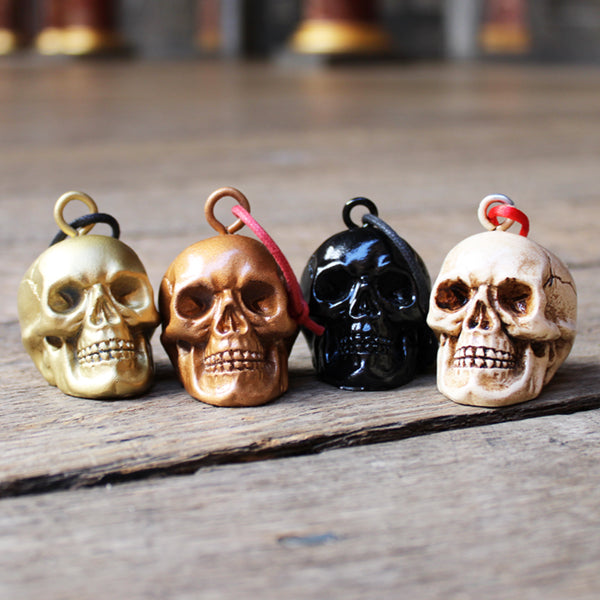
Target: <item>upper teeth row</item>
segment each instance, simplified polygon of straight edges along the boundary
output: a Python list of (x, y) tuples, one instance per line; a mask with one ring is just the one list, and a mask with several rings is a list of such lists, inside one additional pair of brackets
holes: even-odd
[(388, 338), (369, 335), (362, 336), (358, 334), (355, 336), (342, 338), (340, 341), (340, 349), (343, 354), (352, 353), (359, 351), (367, 351), (372, 353), (385, 351), (390, 352), (392, 345), (392, 341)]
[(238, 360), (234, 361), (223, 361), (218, 363), (206, 364), (206, 373), (211, 374), (218, 374), (231, 373), (243, 371), (253, 371), (259, 369), (261, 364), (260, 361), (253, 360), (241, 361)]
[(89, 355), (96, 354), (100, 352), (108, 352), (120, 350), (124, 351), (129, 350), (134, 350), (135, 346), (133, 341), (129, 341), (121, 339), (116, 339), (112, 339), (103, 341), (89, 345), (77, 351), (77, 357), (80, 359), (84, 358)]
[(514, 360), (506, 360), (489, 358), (475, 357), (455, 357), (453, 364), (454, 368), (486, 368), (509, 369), (513, 369), (517, 366)]
[(376, 343), (390, 345), (392, 344), (392, 340), (386, 337), (371, 335), (356, 334), (354, 335), (345, 337), (341, 339), (340, 343)]
[(135, 352), (132, 350), (122, 350), (116, 350), (93, 353), (78, 358), (80, 364), (94, 366), (104, 361), (108, 361), (131, 360), (135, 358)]
[(263, 361), (263, 354), (259, 352), (248, 351), (248, 350), (233, 349), (217, 353), (207, 356), (204, 360), (205, 364), (212, 365), (230, 361)]
[(469, 358), (473, 357), (482, 358), (489, 358), (497, 360), (511, 361), (515, 361), (515, 356), (510, 352), (487, 347), (477, 346), (463, 346), (458, 349), (455, 354), (455, 359)]

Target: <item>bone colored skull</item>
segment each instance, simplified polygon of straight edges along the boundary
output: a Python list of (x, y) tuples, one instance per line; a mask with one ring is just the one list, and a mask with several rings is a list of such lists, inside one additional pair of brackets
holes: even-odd
[(438, 387), (443, 394), (458, 403), (492, 407), (508, 405), (535, 398), (566, 358), (574, 342), (576, 317), (576, 291), (574, 281), (565, 265), (556, 257), (538, 244), (522, 236), (500, 231), (491, 231), (471, 236), (456, 246), (446, 257), (432, 291), (428, 322), (440, 340), (437, 369)]
[(70, 395), (93, 398), (123, 397), (140, 394), (151, 385), (154, 370), (149, 340), (159, 321), (149, 280), (139, 259), (132, 249), (118, 240), (102, 235), (84, 235), (64, 240), (48, 248), (31, 266), (20, 284), (18, 301), (23, 343), (37, 367), (48, 382)]
[(162, 281), (159, 300), (163, 326), (161, 340), (187, 392), (201, 401), (218, 406), (252, 406), (262, 404), (282, 394), (288, 387), (287, 358), (297, 332), (297, 325), (288, 313), (287, 293), (275, 260), (260, 242), (240, 235), (220, 235), (197, 243), (184, 250), (171, 265)]

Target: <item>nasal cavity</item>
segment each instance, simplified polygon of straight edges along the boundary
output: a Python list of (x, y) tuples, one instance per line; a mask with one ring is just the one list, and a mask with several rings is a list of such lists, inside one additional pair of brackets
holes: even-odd
[(372, 290), (366, 285), (360, 285), (354, 297), (350, 303), (350, 316), (355, 318), (366, 317), (374, 318), (379, 316), (380, 312), (378, 304)]
[(235, 307), (231, 305), (226, 305), (217, 320), (215, 328), (217, 332), (223, 335), (236, 332), (241, 334), (247, 328), (242, 317), (240, 315), (236, 314)]
[(489, 316), (488, 310), (484, 302), (480, 300), (478, 300), (474, 308), (467, 321), (467, 327), (470, 329), (478, 329), (489, 330), (491, 327), (491, 320)]
[(99, 296), (90, 314), (90, 320), (93, 325), (100, 326), (107, 324), (114, 324), (120, 320), (119, 314), (107, 299), (103, 296)]

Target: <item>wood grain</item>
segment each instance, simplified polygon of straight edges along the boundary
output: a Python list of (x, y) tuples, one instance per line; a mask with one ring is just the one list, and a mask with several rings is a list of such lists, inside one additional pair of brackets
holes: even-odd
[[(598, 360), (593, 358), (600, 319), (596, 319), (589, 333), (585, 332), (578, 341), (572, 355), (538, 399), (503, 409), (484, 409), (457, 405), (444, 398), (436, 389), (434, 372), (423, 375), (404, 387), (386, 392), (344, 392), (315, 380), (304, 339), (299, 339), (290, 364), (291, 380), (290, 390), (278, 400), (262, 407), (230, 409), (212, 407), (194, 400), (182, 389), (166, 359), (160, 359), (157, 383), (149, 394), (134, 400), (98, 401), (68, 397), (43, 381), (19, 346), (19, 333), (17, 325), (1, 326), (6, 347), (11, 348), (13, 358), (0, 365), (4, 401), (0, 406), (0, 419), (5, 425), (0, 432), (0, 495), (11, 495), (137, 479), (148, 476), (192, 472), (202, 466), (318, 452), (328, 448), (374, 443), (483, 424), (598, 408), (600, 404)], [(586, 281), (600, 282), (600, 272)]]
[[(0, 249), (5, 260), (0, 263), (0, 330), (3, 341), (1, 364), (0, 494), (6, 496), (194, 471), (203, 466), (319, 452), (325, 449), (399, 439), (490, 423), (598, 408), (599, 403), (600, 268), (597, 249), (597, 167), (600, 154), (600, 74), (597, 70), (514, 66), (394, 66), (333, 70), (287, 70), (273, 66), (208, 63), (78, 63), (11, 61), (0, 64)], [(204, 199), (215, 187), (237, 185), (249, 196), (254, 214), (283, 247), (298, 275), (312, 251), (327, 237), (342, 229), (341, 207), (348, 198), (361, 194), (376, 200), (381, 215), (421, 253), (434, 277), (447, 251), (465, 236), (481, 231), (474, 212), (481, 197), (496, 190), (511, 194), (532, 221), (531, 237), (554, 251), (571, 266), (579, 288), (580, 333), (570, 358), (538, 400), (503, 410), (474, 409), (453, 404), (437, 393), (432, 371), (399, 390), (382, 393), (344, 393), (315, 381), (304, 341), (299, 338), (291, 362), (291, 391), (278, 401), (258, 409), (219, 410), (194, 401), (179, 387), (155, 335), (154, 347), (160, 370), (152, 393), (134, 401), (102, 402), (70, 398), (45, 384), (20, 346), (16, 314), (16, 287), (25, 270), (56, 232), (50, 212), (56, 198), (70, 188), (92, 193), (102, 210), (114, 214), (121, 221), (122, 239), (139, 253), (156, 288), (169, 263), (186, 246), (212, 233), (201, 216)]]
[(597, 163), (600, 152), (600, 113), (597, 102), (600, 72), (593, 68), (502, 66), (401, 66), (324, 70), (304, 69), (288, 70), (267, 65), (204, 63), (35, 63), (4, 61), (0, 67), (0, 248), (11, 260), (0, 263), (0, 276), (6, 287), (7, 301), (0, 303), (0, 321), (16, 319), (15, 287), (31, 262), (44, 249), (56, 230), (51, 209), (57, 197), (71, 188), (89, 192), (106, 212), (116, 215), (122, 226), (122, 239), (138, 250), (156, 286), (173, 258), (186, 246), (211, 233), (201, 213), (205, 198), (216, 188), (231, 184), (245, 191), (256, 215), (290, 256), (294, 268), (300, 272), (311, 252), (328, 236), (342, 229), (341, 207), (348, 198), (363, 194), (377, 202), (382, 216), (414, 245), (434, 274), (448, 250), (465, 236), (481, 231), (474, 210), (481, 197), (494, 192), (509, 193), (532, 220), (531, 238), (547, 246), (570, 265), (598, 264), (596, 228), (590, 215), (597, 211)]
[(200, 470), (197, 475), (3, 500), (0, 515), (0, 594), (7, 598), (194, 598), (414, 598), (560, 600), (567, 598), (596, 599), (600, 590), (600, 514), (598, 502), (600, 467), (596, 452), (600, 441), (600, 410), (454, 431), (373, 446), (336, 450), (319, 455)]

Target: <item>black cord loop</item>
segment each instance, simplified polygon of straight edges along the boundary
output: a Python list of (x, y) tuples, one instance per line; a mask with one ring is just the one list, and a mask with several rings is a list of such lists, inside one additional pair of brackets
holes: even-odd
[[(93, 224), (100, 223), (108, 224), (112, 230), (112, 237), (119, 240), (120, 232), (120, 227), (116, 219), (112, 215), (104, 213), (90, 213), (77, 218), (69, 224), (72, 228), (77, 229)], [(50, 246), (60, 242), (67, 238), (67, 234), (60, 230), (55, 237), (51, 240)]]
[(427, 314), (429, 302), (430, 288), (430, 280), (429, 275), (421, 260), (411, 246), (402, 238), (397, 233), (397, 232), (384, 221), (374, 214), (365, 214), (362, 218), (363, 224), (371, 226), (385, 235), (401, 254), (409, 266), (414, 277), (417, 287), (419, 303), (424, 314)]

